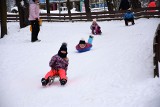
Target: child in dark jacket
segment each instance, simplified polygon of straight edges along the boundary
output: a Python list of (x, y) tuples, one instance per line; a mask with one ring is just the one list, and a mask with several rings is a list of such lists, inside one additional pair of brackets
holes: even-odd
[(134, 16), (132, 11), (130, 10), (132, 9), (128, 9), (126, 13), (125, 12), (124, 17), (125, 25), (128, 26), (128, 22), (131, 22), (133, 26), (135, 24), (134, 21)]
[(67, 82), (67, 78), (66, 73), (67, 75), (67, 70), (69, 62), (69, 59), (67, 57), (68, 52), (67, 51), (67, 45), (66, 43), (62, 43), (62, 44), (58, 52), (58, 54), (54, 55), (51, 59), (49, 63), (49, 65), (51, 68), (51, 70), (46, 74), (44, 78), (41, 79), (42, 85), (42, 86), (46, 86), (48, 84), (50, 85), (54, 80), (54, 78), (58, 76), (60, 79), (60, 81), (61, 85), (65, 85)]

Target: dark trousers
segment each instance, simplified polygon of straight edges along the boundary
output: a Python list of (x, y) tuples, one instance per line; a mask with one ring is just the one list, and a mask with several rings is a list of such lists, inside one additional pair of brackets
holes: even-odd
[(125, 25), (128, 26), (128, 22), (131, 22), (133, 26), (135, 23), (134, 22), (134, 18), (130, 18), (128, 19), (124, 19), (125, 21)]
[(33, 20), (35, 21), (31, 21), (32, 31), (31, 38), (31, 42), (36, 42), (34, 41), (38, 40), (38, 34), (40, 30), (39, 24), (38, 20)]

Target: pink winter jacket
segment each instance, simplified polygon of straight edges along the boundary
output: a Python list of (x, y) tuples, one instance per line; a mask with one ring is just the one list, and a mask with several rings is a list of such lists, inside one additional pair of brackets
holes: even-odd
[(39, 20), (39, 13), (40, 9), (39, 11), (39, 5), (35, 3), (31, 4), (30, 3), (29, 10), (29, 19), (27, 20), (33, 21), (31, 20), (36, 20), (37, 17)]

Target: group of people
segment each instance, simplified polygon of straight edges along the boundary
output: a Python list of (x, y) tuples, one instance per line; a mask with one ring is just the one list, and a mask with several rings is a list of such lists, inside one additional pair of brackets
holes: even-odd
[[(42, 86), (51, 85), (56, 77), (59, 77), (59, 80), (61, 85), (65, 85), (67, 82), (67, 70), (69, 62), (69, 58), (67, 56), (68, 53), (67, 48), (67, 43), (62, 43), (62, 44), (57, 54), (52, 57), (49, 63), (49, 65), (51, 68), (51, 70), (45, 74), (47, 75), (43, 76), (45, 77), (41, 79)], [(83, 39), (80, 40), (78, 44), (77, 44), (75, 48), (76, 48), (76, 49), (79, 53), (89, 51), (92, 47), (93, 37), (94, 36), (90, 35), (87, 42)]]
[[(39, 11), (40, 13), (39, 4), (39, 0), (30, 0), (29, 3), (30, 1), (29, 10), (29, 19), (31, 26), (31, 42), (37, 42), (42, 41), (38, 39), (38, 35), (40, 30), (39, 21)], [(127, 0), (121, 0), (119, 10), (124, 10), (128, 11), (124, 14), (124, 17), (125, 25), (128, 26), (128, 22), (131, 22), (133, 26), (135, 24), (134, 21), (134, 16), (132, 10), (131, 12), (131, 7), (129, 1)], [(99, 34), (103, 33), (101, 31), (101, 27), (97, 24), (96, 20), (93, 20), (91, 27), (90, 27), (92, 31), (92, 34), (97, 35), (95, 34)], [(156, 2), (154, 0), (150, 0), (149, 4), (148, 2), (148, 7), (156, 7)]]
[[(45, 76), (41, 80), (42, 86), (44, 86), (52, 84), (55, 78), (58, 77), (61, 85), (65, 85), (67, 82), (67, 70), (69, 62), (69, 58), (67, 56), (68, 53), (67, 48), (67, 43), (62, 43), (62, 44), (57, 54), (52, 57), (49, 63), (49, 65), (51, 68), (51, 70), (47, 72)], [(38, 35), (40, 30), (39, 21), (39, 0), (30, 0), (29, 13), (29, 18), (31, 25), (31, 32), (32, 30), (31, 37), (31, 42), (39, 42)], [(124, 21), (126, 26), (128, 26), (128, 23), (131, 22), (133, 26), (135, 24), (134, 19), (134, 15), (128, 3), (126, 1), (125, 5), (120, 4), (120, 10), (125, 8), (126, 12), (124, 15)], [(75, 48), (79, 53), (88, 51), (92, 48), (93, 36), (90, 35), (87, 42), (83, 39), (80, 40), (78, 44), (77, 44)], [(101, 28), (98, 24), (96, 20), (97, 19), (93, 19), (91, 26), (90, 25), (91, 33), (94, 35), (102, 35)], [(150, 7), (154, 5), (154, 1), (152, 0), (151, 1), (149, 5)], [(122, 7), (125, 6), (127, 7)]]

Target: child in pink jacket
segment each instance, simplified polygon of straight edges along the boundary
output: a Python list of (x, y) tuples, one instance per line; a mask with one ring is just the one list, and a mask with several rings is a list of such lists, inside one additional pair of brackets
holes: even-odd
[(98, 24), (96, 20), (97, 19), (93, 19), (92, 24), (90, 27), (91, 31), (92, 29), (92, 34), (95, 35), (101, 35), (102, 31), (101, 33), (101, 28)]
[(67, 56), (68, 52), (67, 51), (67, 45), (66, 43), (62, 43), (62, 44), (58, 52), (58, 54), (54, 55), (51, 59), (49, 63), (49, 65), (51, 68), (51, 70), (46, 74), (44, 78), (41, 79), (42, 85), (42, 86), (46, 86), (48, 84), (50, 85), (54, 80), (55, 77), (59, 77), (60, 79), (59, 78), (61, 85), (65, 85), (67, 82), (67, 75), (66, 77), (67, 73), (67, 70), (69, 62), (69, 60)]
[(40, 30), (39, 21), (38, 22), (39, 18), (39, 10), (40, 12), (39, 7), (39, 3), (38, 5), (39, 1), (40, 0), (30, 0), (29, 9), (29, 20), (31, 24), (32, 28), (31, 30), (32, 30), (31, 38), (31, 42), (39, 41), (38, 42), (41, 40), (38, 40), (38, 35)]

